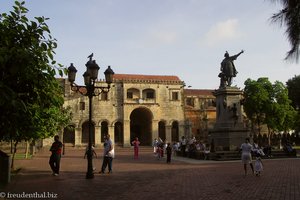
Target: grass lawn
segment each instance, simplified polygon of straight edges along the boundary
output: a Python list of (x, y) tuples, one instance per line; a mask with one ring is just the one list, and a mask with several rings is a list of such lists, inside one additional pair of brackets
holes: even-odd
[[(25, 157), (25, 153), (16, 153), (15, 155), (15, 159), (26, 159)], [(33, 155), (29, 154), (27, 155), (27, 159), (30, 159), (33, 157), (31, 156)], [(12, 158), (12, 154), (8, 154), (11, 156)]]

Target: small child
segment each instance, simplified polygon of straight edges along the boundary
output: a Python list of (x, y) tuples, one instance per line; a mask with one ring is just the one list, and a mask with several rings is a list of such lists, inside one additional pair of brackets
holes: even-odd
[(174, 156), (178, 155), (177, 154), (178, 149), (179, 151), (178, 144), (175, 142), (174, 142), (172, 147), (173, 155)]
[[(92, 158), (97, 158), (97, 154), (96, 154), (94, 145), (91, 146), (92, 154)], [(89, 148), (87, 145), (84, 157), (84, 159), (88, 156), (88, 152)], [(93, 170), (96, 170), (96, 167), (93, 167)], [(94, 163), (93, 166), (95, 166)]]
[(204, 150), (204, 160), (209, 160), (210, 149), (209, 146), (206, 146)]
[[(96, 157), (97, 159), (97, 155), (95, 151), (95, 148), (93, 144), (91, 147), (93, 159), (94, 158)], [(84, 157), (84, 160), (86, 158), (88, 154), (88, 150), (89, 150), (87, 145)]]
[(161, 145), (158, 145), (157, 147), (157, 151), (156, 156), (157, 154), (157, 159), (160, 160), (161, 156), (162, 152), (161, 154), (162, 150), (162, 149)]
[(255, 175), (259, 177), (260, 176), (262, 171), (263, 171), (263, 163), (259, 154), (256, 156), (255, 167)]

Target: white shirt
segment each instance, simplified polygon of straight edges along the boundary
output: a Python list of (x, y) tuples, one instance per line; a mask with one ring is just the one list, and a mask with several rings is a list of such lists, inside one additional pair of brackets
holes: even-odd
[(114, 158), (115, 154), (114, 150), (114, 146), (112, 140), (108, 139), (110, 140), (105, 140), (104, 145), (104, 156), (106, 156)]
[(181, 140), (181, 145), (186, 145), (186, 139), (182, 139), (184, 140)]
[(249, 154), (247, 155), (251, 154), (251, 152), (253, 148), (251, 144), (249, 143), (243, 143), (241, 146), (242, 154)]

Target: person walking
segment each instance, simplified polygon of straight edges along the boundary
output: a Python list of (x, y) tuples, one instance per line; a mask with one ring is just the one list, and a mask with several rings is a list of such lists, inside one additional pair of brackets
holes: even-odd
[(160, 144), (158, 144), (157, 151), (157, 155), (156, 153), (157, 159), (158, 160), (160, 160), (162, 153), (162, 145)]
[(174, 142), (172, 147), (173, 155), (173, 156), (177, 156), (177, 152), (179, 148), (179, 146), (177, 142)]
[(155, 138), (153, 142), (153, 153), (156, 154), (157, 152), (158, 144), (158, 140)]
[(186, 146), (187, 142), (184, 136), (182, 136), (180, 144), (180, 148), (182, 156), (184, 156), (185, 158), (186, 154)]
[(108, 164), (108, 173), (112, 173), (112, 165), (113, 159), (115, 155), (114, 149), (114, 145), (111, 139), (109, 134), (107, 134), (105, 138), (104, 145), (104, 146), (103, 163), (102, 164), (101, 171), (98, 173), (105, 173), (105, 171)]
[(241, 145), (240, 151), (242, 151), (242, 155), (241, 156), (242, 162), (244, 166), (245, 177), (247, 174), (247, 164), (249, 164), (252, 170), (252, 173), (254, 173), (254, 169), (253, 168), (251, 152), (253, 148), (251, 144), (250, 143), (250, 139), (248, 138), (246, 138), (245, 141), (246, 142)]
[(166, 162), (169, 163), (171, 163), (171, 159), (172, 149), (170, 143), (168, 143), (166, 148), (167, 160)]
[(260, 154), (258, 154), (256, 155), (255, 168), (255, 175), (259, 177), (260, 176), (262, 171), (263, 171), (263, 162), (262, 162)]
[[(93, 158), (97, 158), (97, 155), (95, 150), (95, 146), (93, 144), (92, 146), (92, 156)], [(88, 149), (89, 149), (87, 145), (84, 157), (84, 160), (88, 155)], [(96, 170), (96, 167), (93, 167), (93, 170)], [(93, 166), (95, 166), (94, 163)], [(94, 162), (94, 159), (93, 160)]]
[(62, 149), (63, 144), (60, 142), (59, 137), (60, 136), (56, 135), (54, 137), (54, 142), (53, 142), (51, 147), (50, 150), (52, 153), (49, 160), (49, 164), (52, 170), (54, 176), (58, 176), (59, 174), (60, 168), (60, 164)]
[(132, 140), (132, 144), (134, 147), (134, 159), (138, 159), (139, 150), (140, 140), (139, 142), (138, 138), (137, 136), (133, 142)]

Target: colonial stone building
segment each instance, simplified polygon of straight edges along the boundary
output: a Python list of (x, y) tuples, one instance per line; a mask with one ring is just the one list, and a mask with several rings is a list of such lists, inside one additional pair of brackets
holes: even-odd
[(185, 112), (186, 126), (189, 130), (186, 135), (190, 136), (195, 136), (197, 140), (207, 143), (208, 138), (209, 130), (213, 128), (216, 120), (216, 114), (215, 97), (213, 94), (214, 90), (196, 89), (184, 89)]
[[(114, 80), (108, 93), (103, 93), (98, 97), (93, 98), (92, 120), (93, 122), (92, 128), (93, 134), (92, 142), (97, 146), (103, 143), (103, 136), (108, 133), (110, 134), (112, 139), (117, 145), (124, 146), (129, 146), (134, 137), (138, 137), (142, 145), (151, 145), (153, 140), (158, 137), (168, 141), (179, 141), (182, 135), (186, 135), (184, 89), (184, 82), (180, 80), (177, 76), (160, 76), (144, 75), (122, 74), (114, 74)], [(73, 115), (73, 119), (70, 125), (72, 128), (66, 128), (62, 134), (64, 143), (70, 143), (76, 146), (86, 145), (88, 141), (89, 130), (88, 125), (88, 98), (72, 91), (69, 83), (67, 79), (61, 79), (61, 82), (64, 87), (65, 95), (65, 107), (71, 107)], [(105, 85), (106, 83), (100, 80), (95, 84), (100, 85)]]

